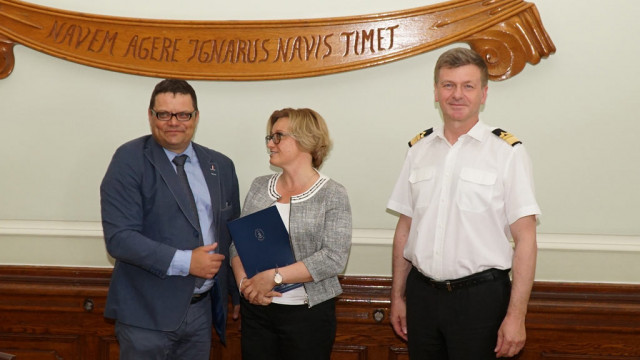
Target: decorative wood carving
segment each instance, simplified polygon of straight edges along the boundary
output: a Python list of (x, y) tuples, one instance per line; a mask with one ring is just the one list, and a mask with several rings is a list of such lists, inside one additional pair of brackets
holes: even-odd
[(401, 59), (457, 42), (466, 42), (487, 59), (492, 80), (503, 80), (518, 74), (528, 62), (534, 64), (555, 52), (555, 47), (543, 26), (535, 5), (521, 0), (455, 0), (418, 8), (394, 12), (337, 18), (269, 21), (177, 21), (140, 19), (94, 15), (49, 8), (15, 0), (0, 0), (0, 78), (8, 77), (14, 65), (12, 46), (17, 43), (60, 58), (103, 69), (147, 76), (215, 80), (259, 80), (307, 77), (363, 68)]
[(14, 66), (15, 61), (13, 53), (13, 49), (14, 43), (7, 38), (0, 34), (0, 79), (6, 78), (12, 71)]

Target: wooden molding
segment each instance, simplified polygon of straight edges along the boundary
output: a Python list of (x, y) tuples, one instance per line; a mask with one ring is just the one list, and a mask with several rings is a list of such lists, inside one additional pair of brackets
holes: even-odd
[(0, 78), (5, 78), (11, 73), (14, 63), (13, 44), (18, 43), (53, 56), (98, 68), (132, 74), (157, 77), (214, 80), (259, 80), (307, 77), (359, 69), (398, 60), (458, 42), (467, 43), (487, 59), (491, 80), (503, 80), (518, 74), (527, 63), (536, 64), (543, 58), (555, 52), (555, 47), (543, 26), (535, 5), (521, 0), (455, 0), (418, 8), (393, 12), (336, 18), (268, 21), (185, 21), (140, 19), (95, 15), (50, 8), (15, 0), (0, 0)]

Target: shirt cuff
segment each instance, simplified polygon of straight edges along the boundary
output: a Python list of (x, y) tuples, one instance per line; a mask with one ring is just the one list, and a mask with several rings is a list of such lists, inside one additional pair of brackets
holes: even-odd
[(189, 275), (190, 263), (192, 254), (192, 250), (177, 250), (171, 262), (168, 270), (166, 275), (173, 276), (185, 276)]

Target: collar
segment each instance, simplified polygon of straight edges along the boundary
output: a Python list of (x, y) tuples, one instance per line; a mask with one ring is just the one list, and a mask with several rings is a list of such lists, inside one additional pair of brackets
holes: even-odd
[[(483, 122), (479, 120), (467, 133), (461, 136), (459, 140), (466, 137), (470, 137), (478, 141), (483, 142), (487, 138), (489, 134), (492, 129)], [(444, 136), (444, 127), (438, 127), (434, 129), (433, 135), (445, 141), (447, 140)]]
[[(329, 181), (329, 177), (328, 177), (321, 173), (317, 169), (313, 169), (319, 174), (319, 177), (313, 185), (309, 189), (302, 193), (291, 197), (291, 203), (295, 203), (304, 201), (312, 197)], [(277, 201), (281, 196), (276, 190), (277, 181), (282, 174), (283, 173), (276, 173), (269, 179), (268, 188), (268, 193), (272, 200)]]
[(163, 147), (163, 149), (169, 160), (172, 161), (174, 157), (184, 154), (188, 156), (188, 161), (190, 162), (194, 160), (192, 159), (197, 159), (197, 157), (193, 148), (193, 144), (194, 143), (190, 142), (187, 148), (181, 153), (176, 153), (169, 150)]
[(486, 139), (489, 134), (491, 130), (486, 124), (481, 121), (478, 121), (469, 131), (466, 135), (467, 135), (481, 142), (482, 142)]

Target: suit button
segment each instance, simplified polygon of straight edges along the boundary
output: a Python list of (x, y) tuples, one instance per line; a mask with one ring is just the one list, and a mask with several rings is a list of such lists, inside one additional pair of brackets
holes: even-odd
[(197, 238), (199, 237), (199, 233), (196, 231), (194, 231), (193, 234), (194, 237)]

